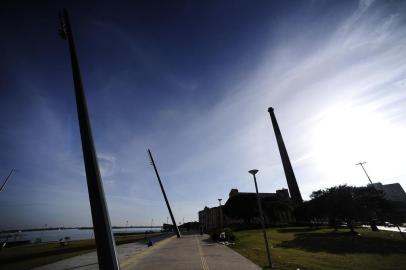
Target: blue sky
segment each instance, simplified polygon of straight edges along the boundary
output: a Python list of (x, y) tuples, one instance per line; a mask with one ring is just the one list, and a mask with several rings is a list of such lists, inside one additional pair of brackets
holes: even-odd
[(259, 168), (258, 181), (260, 190), (270, 192), (287, 186), (267, 109), (273, 105), (304, 199), (314, 190), (344, 183), (358, 186), (367, 184), (367, 180), (361, 169), (353, 164), (367, 160), (366, 167), (373, 181), (385, 183), (399, 182), (406, 188), (406, 171), (404, 165), (406, 158), (406, 52), (405, 3), (401, 1), (148, 1), (103, 3), (55, 2), (42, 1), (35, 4), (13, 1), (0, 4), (0, 29), (3, 38), (0, 47), (0, 176), (5, 177), (11, 168), (18, 168), (16, 173), (0, 196), (0, 229), (48, 226), (74, 226), (91, 225), (91, 220), (74, 97), (72, 78), (67, 45), (57, 34), (59, 9), (65, 6), (69, 9), (78, 52), (100, 166), (112, 225), (138, 224), (162, 224), (168, 215), (160, 190), (147, 157), (146, 149), (151, 147), (177, 221), (197, 220), (197, 212), (205, 206), (215, 206), (218, 198), (226, 199), (231, 188), (247, 191), (255, 190), (248, 169)]

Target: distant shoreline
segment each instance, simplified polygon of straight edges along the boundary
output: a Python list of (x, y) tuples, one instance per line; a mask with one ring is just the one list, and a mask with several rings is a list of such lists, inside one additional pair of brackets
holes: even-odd
[[(51, 227), (47, 228), (40, 228), (24, 229), (18, 230), (20, 229), (2, 230), (1, 229), (0, 234), (7, 233), (29, 232), (34, 231), (43, 231), (62, 230), (69, 230), (73, 229), (84, 230), (93, 230), (93, 227)], [(112, 229), (121, 229), (140, 228), (146, 228), (144, 229), (153, 228), (162, 228), (162, 226), (127, 226), (129, 227), (121, 226), (113, 226)]]

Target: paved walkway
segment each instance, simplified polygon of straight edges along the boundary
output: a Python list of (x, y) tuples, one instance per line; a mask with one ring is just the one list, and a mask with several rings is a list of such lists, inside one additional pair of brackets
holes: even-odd
[[(46, 265), (33, 269), (35, 270), (99, 270), (96, 251), (81, 255), (62, 260)], [(122, 264), (126, 262), (130, 258), (136, 254), (138, 254), (149, 249), (144, 241), (142, 240), (137, 242), (116, 246), (119, 262)], [(168, 239), (168, 236), (165, 235), (153, 238), (152, 238), (154, 242), (165, 241), (161, 239)]]
[(211, 242), (208, 235), (185, 235), (179, 239), (172, 237), (156, 244), (151, 248), (141, 253), (130, 258), (121, 264), (123, 270), (130, 270), (134, 269), (141, 270), (153, 270), (157, 269), (176, 270), (185, 270), (200, 269), (207, 270), (211, 269), (238, 270), (258, 270), (260, 268), (247, 259), (226, 246)]
[[(207, 270), (211, 269), (238, 270), (258, 270), (260, 268), (247, 259), (226, 246), (212, 242), (207, 235), (185, 235), (179, 239), (174, 236), (160, 241), (154, 244), (154, 246), (147, 248), (145, 243), (134, 243), (117, 246), (117, 252), (122, 270), (159, 270), (163, 269), (168, 270)], [(93, 252), (74, 257), (44, 266), (35, 269), (37, 270), (94, 270), (98, 269), (96, 252)]]

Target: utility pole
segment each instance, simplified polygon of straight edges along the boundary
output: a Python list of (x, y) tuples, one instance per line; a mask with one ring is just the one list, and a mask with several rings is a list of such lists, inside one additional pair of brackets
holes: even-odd
[(373, 182), (371, 180), (364, 167), (363, 164), (366, 164), (366, 162), (360, 162), (354, 165), (360, 165), (365, 173), (368, 179), (371, 184), (372, 186), (373, 184)]
[(10, 172), (9, 175), (8, 175), (0, 188), (0, 192), (3, 190), (6, 184), (9, 180), (11, 176), (15, 171), (14, 167)]
[(67, 10), (64, 8), (60, 18), (61, 27), (59, 33), (63, 39), (68, 41), (73, 77), (77, 109), (80, 131), (85, 169), (93, 224), (97, 251), (99, 269), (106, 270), (116, 270), (120, 269), (115, 246), (115, 242), (113, 236), (102, 182), (98, 164), (97, 157), (92, 135), (90, 121), (88, 114), (87, 104), (85, 96), (81, 77), (79, 64), (70, 23)]
[(156, 174), (159, 184), (165, 200), (170, 216), (174, 227), (175, 232), (178, 238), (180, 238), (181, 237), (180, 232), (177, 225), (167, 198), (165, 191), (160, 178), (159, 174), (150, 150), (148, 148), (148, 154), (152, 165)]

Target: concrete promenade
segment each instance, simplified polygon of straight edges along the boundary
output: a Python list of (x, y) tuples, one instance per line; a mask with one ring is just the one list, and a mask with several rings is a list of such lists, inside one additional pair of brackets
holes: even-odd
[[(122, 245), (117, 247), (121, 268), (123, 270), (131, 270), (133, 269), (142, 270), (146, 269), (151, 270), (158, 269), (175, 270), (191, 270), (195, 269), (204, 270), (214, 269), (253, 270), (261, 269), (247, 259), (226, 246), (211, 242), (208, 235), (185, 235), (179, 239), (174, 236), (160, 241), (148, 248), (136, 243)], [(71, 270), (75, 269), (82, 270), (98, 269), (96, 253), (92, 252), (87, 254), (75, 257), (58, 262), (38, 268), (38, 270), (46, 270), (50, 269), (61, 270)]]
[(185, 270), (200, 269), (207, 270), (211, 269), (240, 270), (256, 270), (260, 269), (259, 267), (247, 259), (226, 246), (220, 244), (214, 243), (210, 240), (208, 235), (183, 235), (180, 239), (172, 237), (156, 244), (155, 246), (139, 254), (134, 256), (121, 264), (123, 270), (130, 270), (134, 269), (141, 270), (148, 269)]
[[(85, 253), (85, 254), (65, 259), (46, 265), (39, 267), (33, 269), (35, 270), (99, 270), (96, 251)], [(133, 243), (118, 245), (116, 248), (120, 264), (124, 263), (133, 256), (149, 249), (146, 244), (144, 239)], [(161, 239), (166, 239), (172, 236), (163, 235), (156, 237), (152, 238), (153, 241), (159, 243), (159, 241), (165, 241)]]

